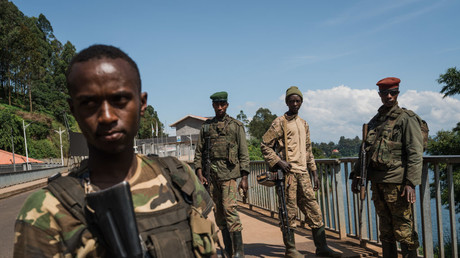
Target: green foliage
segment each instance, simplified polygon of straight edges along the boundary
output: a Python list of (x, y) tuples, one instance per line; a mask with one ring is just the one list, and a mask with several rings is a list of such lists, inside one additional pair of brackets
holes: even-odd
[[(332, 150), (336, 149), (337, 146), (336, 145), (334, 142), (330, 141), (331, 142), (327, 143), (322, 142), (318, 144), (319, 143), (316, 143), (312, 142), (312, 148), (314, 149), (317, 148), (316, 153), (317, 151), (319, 155), (320, 153), (320, 157), (327, 158), (331, 157), (332, 153)], [(315, 158), (317, 158), (316, 155)]]
[(343, 136), (341, 136), (339, 141), (337, 145), (337, 149), (339, 150), (340, 156), (347, 157), (349, 157), (358, 156), (361, 143), (361, 141), (357, 135), (354, 139), (346, 138)]
[(11, 108), (0, 108), (0, 124), (3, 126), (0, 126), (0, 149), (12, 152), (13, 150), (13, 144), (14, 146), (14, 152), (20, 154), (25, 153), (24, 148), (24, 141), (22, 131), (22, 119), (12, 113), (13, 109)]
[(277, 117), (276, 114), (272, 114), (270, 110), (266, 108), (259, 108), (251, 121), (248, 125), (250, 135), (256, 139), (260, 140), (263, 138), (262, 137), (269, 128), (274, 119)]
[(65, 71), (71, 59), (75, 54), (75, 48), (69, 41), (63, 46), (54, 36), (51, 24), (44, 15), (40, 14), (38, 18), (24, 16), (11, 1), (0, 0), (0, 32), (0, 88), (0, 102), (25, 109), (31, 112), (35, 110), (49, 114), (55, 117), (58, 121), (63, 122), (63, 112), (70, 113), (66, 100), (68, 96), (65, 84)]
[(445, 84), (442, 88), (440, 92), (440, 93), (444, 93), (443, 97), (455, 95), (460, 93), (460, 71), (455, 67), (451, 68), (448, 68), (445, 74), (441, 74), (437, 81), (440, 84)]
[[(157, 112), (154, 109), (151, 105), (148, 105), (145, 112), (143, 117), (141, 118), (139, 131), (138, 134), (139, 139), (145, 139), (152, 138), (157, 136), (159, 137), (164, 135), (164, 126), (159, 120)], [(156, 130), (157, 126), (158, 124), (158, 133), (152, 131)]]
[(264, 160), (261, 150), (260, 146), (261, 140), (260, 140), (253, 138), (252, 139), (248, 141), (248, 146), (249, 156), (251, 161), (257, 161)]
[(312, 151), (315, 158), (316, 159), (321, 159), (326, 158), (325, 154), (320, 148), (316, 147), (312, 147)]

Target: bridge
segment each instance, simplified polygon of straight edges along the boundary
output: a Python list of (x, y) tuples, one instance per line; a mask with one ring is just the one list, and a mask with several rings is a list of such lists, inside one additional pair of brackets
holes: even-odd
[[(318, 175), (321, 179), (321, 188), (317, 193), (320, 206), (323, 212), (323, 217), (327, 231), (327, 240), (331, 248), (342, 254), (342, 257), (376, 257), (381, 256), (381, 245), (378, 239), (378, 219), (373, 208), (369, 191), (363, 207), (363, 224), (359, 232), (358, 214), (361, 203), (358, 197), (351, 193), (348, 177), (356, 158), (343, 158), (339, 159), (317, 159)], [(452, 245), (446, 250), (446, 242), (457, 243), (460, 232), (458, 226), (460, 215), (455, 213), (453, 166), (460, 164), (460, 156), (424, 156), (424, 161), (421, 185), (417, 187), (417, 202), (414, 206), (415, 222), (422, 245), (419, 250), (419, 257), (445, 257), (459, 257), (457, 245)], [(266, 164), (261, 161), (252, 161), (251, 166), (251, 173), (249, 179), (249, 195), (246, 203), (240, 202), (240, 212), (244, 229), (243, 235), (246, 257), (282, 257), (285, 252), (280, 230), (278, 226), (276, 193), (273, 188), (263, 186), (256, 183), (256, 175), (266, 170)], [(0, 188), (1, 229), (3, 233), (0, 239), (0, 257), (12, 257), (14, 217), (28, 194), (22, 192), (42, 186), (46, 183), (46, 178)], [(296, 245), (300, 252), (307, 257), (315, 257), (315, 251), (310, 229), (305, 224), (303, 215), (299, 210), (296, 233)], [(441, 203), (441, 178), (443, 178), (447, 188), (448, 204), (446, 209)], [(433, 185), (434, 199), (430, 195), (430, 184)]]

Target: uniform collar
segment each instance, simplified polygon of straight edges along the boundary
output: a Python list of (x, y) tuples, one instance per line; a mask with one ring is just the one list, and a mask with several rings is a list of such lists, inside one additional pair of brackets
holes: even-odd
[(220, 119), (215, 116), (213, 119), (215, 121), (222, 121), (226, 120), (229, 116), (227, 113), (223, 116), (224, 117)]
[(394, 105), (391, 107), (390, 108), (383, 105), (378, 109), (379, 116), (380, 115), (388, 115), (396, 111), (397, 110), (401, 109), (400, 108), (398, 104), (398, 102), (396, 102), (395, 105)]
[(298, 118), (298, 114), (290, 115), (287, 114), (287, 111), (284, 115), (284, 116), (286, 120), (290, 121), (296, 118), (297, 116)]

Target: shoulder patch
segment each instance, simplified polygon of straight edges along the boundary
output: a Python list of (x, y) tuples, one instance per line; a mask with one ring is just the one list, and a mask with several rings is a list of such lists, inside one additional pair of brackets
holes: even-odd
[(236, 119), (232, 118), (233, 123), (234, 122), (239, 126), (244, 126), (242, 122)]
[(410, 116), (411, 117), (416, 115), (415, 112), (414, 112), (411, 110), (410, 110), (403, 108), (404, 112)]

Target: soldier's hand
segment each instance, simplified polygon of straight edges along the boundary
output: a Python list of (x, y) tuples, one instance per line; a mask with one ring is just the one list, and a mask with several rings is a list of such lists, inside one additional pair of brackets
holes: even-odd
[(277, 166), (280, 168), (285, 172), (290, 172), (290, 170), (292, 166), (291, 164), (284, 160), (281, 160), (277, 162)]
[(207, 179), (202, 175), (202, 169), (197, 169), (196, 173), (198, 178), (203, 185), (207, 185), (208, 183)]
[(358, 178), (354, 178), (352, 181), (351, 189), (353, 193), (360, 193), (360, 188), (359, 190), (358, 185), (359, 180)]
[(238, 189), (242, 189), (244, 192), (246, 194), (248, 190), (248, 177), (247, 175), (243, 175), (238, 187)]
[(316, 191), (320, 189), (320, 182), (318, 177), (315, 173), (314, 179), (313, 177), (314, 183), (314, 185), (313, 190)]
[(404, 189), (401, 195), (402, 197), (405, 196), (406, 196), (408, 202), (411, 203), (415, 203), (416, 201), (416, 197), (415, 188), (409, 185), (405, 185)]

